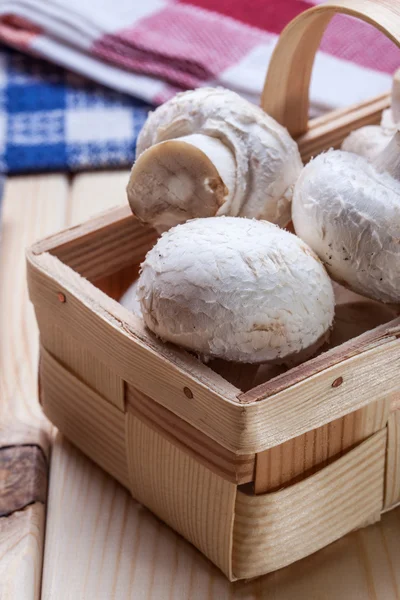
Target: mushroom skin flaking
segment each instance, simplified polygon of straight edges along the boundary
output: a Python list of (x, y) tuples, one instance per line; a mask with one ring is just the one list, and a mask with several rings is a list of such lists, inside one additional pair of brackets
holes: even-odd
[(313, 347), (314, 351), (327, 339), (334, 315), (334, 296), (331, 282), (322, 264), (306, 244), (294, 235), (268, 222), (242, 218), (223, 217), (192, 220), (177, 226), (164, 233), (147, 255), (142, 265), (138, 288), (138, 295), (145, 323), (162, 340), (172, 342), (195, 352), (204, 359), (216, 357), (235, 362), (258, 363), (271, 361), (284, 362)]
[(391, 107), (383, 111), (381, 119), (380, 125), (368, 125), (355, 130), (348, 135), (344, 140), (341, 147), (342, 150), (354, 153), (373, 161), (390, 141), (392, 137), (397, 131), (396, 124), (400, 123), (400, 68), (395, 73), (393, 77), (391, 96)]
[(324, 263), (332, 278), (346, 287), (364, 296), (387, 303), (400, 303), (400, 133), (397, 132), (389, 144), (373, 162), (351, 153), (332, 150), (318, 156), (305, 167), (295, 187), (292, 210), (293, 223), (297, 234), (312, 248)]
[(303, 167), (297, 145), (286, 130), (264, 111), (233, 92), (222, 88), (201, 88), (196, 90), (180, 93), (150, 114), (139, 136), (135, 161), (127, 187), (128, 199), (132, 210), (139, 220), (151, 224), (160, 232), (192, 218), (228, 215), (265, 219), (284, 227), (289, 221), (293, 187)]

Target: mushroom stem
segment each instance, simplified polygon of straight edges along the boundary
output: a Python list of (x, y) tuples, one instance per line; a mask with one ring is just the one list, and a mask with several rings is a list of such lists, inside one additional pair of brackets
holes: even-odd
[(398, 129), (395, 134), (387, 145), (372, 162), (377, 170), (380, 172), (388, 172), (392, 177), (398, 181), (400, 181), (400, 132)]
[(391, 95), (391, 106), (392, 116), (395, 123), (400, 123), (400, 69), (397, 69), (393, 77)]
[(139, 156), (133, 167), (127, 189), (128, 199), (133, 212), (141, 221), (151, 222), (158, 231), (163, 231), (178, 223), (196, 217), (207, 217), (224, 214), (234, 194), (236, 182), (236, 164), (234, 156), (227, 146), (219, 139), (203, 134), (194, 134), (154, 144)]

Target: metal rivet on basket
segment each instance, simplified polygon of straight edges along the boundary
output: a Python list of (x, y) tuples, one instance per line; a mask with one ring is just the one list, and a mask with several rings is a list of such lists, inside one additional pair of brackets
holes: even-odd
[(343, 377), (339, 376), (341, 377), (339, 377), (333, 381), (332, 386), (334, 388), (339, 387), (343, 382)]
[(58, 292), (57, 296), (59, 301), (62, 303), (65, 303), (66, 302), (66, 298), (64, 294), (62, 292)]
[(185, 387), (183, 388), (184, 394), (185, 394), (187, 398), (191, 399), (193, 398), (193, 394), (191, 390), (187, 387)]

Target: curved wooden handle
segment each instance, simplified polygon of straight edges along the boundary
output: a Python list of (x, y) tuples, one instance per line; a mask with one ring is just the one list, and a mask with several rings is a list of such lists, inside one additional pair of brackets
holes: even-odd
[(295, 137), (307, 131), (308, 121), (310, 79), (315, 55), (326, 27), (333, 16), (337, 13), (343, 13), (356, 17), (373, 25), (384, 33), (400, 48), (400, 0), (329, 0), (324, 4), (314, 7), (304, 12), (288, 24), (281, 34), (271, 59), (262, 95), (261, 104), (262, 108), (279, 122), (288, 128), (289, 132)]

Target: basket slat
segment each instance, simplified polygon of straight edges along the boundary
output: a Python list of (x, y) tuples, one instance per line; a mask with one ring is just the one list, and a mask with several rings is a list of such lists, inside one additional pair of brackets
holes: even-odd
[(125, 486), (129, 486), (125, 439), (125, 414), (105, 400), (66, 369), (42, 346), (40, 368), (41, 372), (42, 404), (45, 412), (48, 417), (75, 445)]
[(48, 251), (90, 281), (105, 277), (127, 267), (140, 263), (146, 253), (154, 244), (159, 235), (151, 228), (143, 225), (134, 218), (128, 206), (110, 210), (80, 225), (68, 229), (39, 242), (33, 246), (32, 251), (36, 255)]
[(128, 413), (127, 418), (128, 461), (130, 477), (130, 487), (133, 497), (146, 506), (160, 518), (180, 533), (209, 558), (232, 580), (231, 568), (232, 534), (236, 493), (236, 485), (224, 479), (201, 464), (132, 414)]
[(248, 495), (238, 490), (237, 494), (233, 540), (233, 575), (238, 578), (250, 578), (279, 569), (318, 550), (366, 522), (379, 520), (383, 504), (384, 470), (386, 442), (386, 427), (336, 461), (312, 476), (281, 491), (259, 496)]
[[(249, 428), (247, 440), (249, 447), (251, 442), (250, 435), (257, 433), (259, 450), (270, 448), (325, 424), (380, 399), (387, 397), (398, 390), (399, 381), (398, 368), (400, 357), (400, 341), (394, 337), (398, 334), (397, 327), (393, 329), (394, 335), (376, 346), (319, 372), (278, 392), (265, 400), (251, 404), (251, 422), (259, 424), (258, 430)], [(386, 325), (389, 337), (392, 329), (391, 325), (398, 322), (398, 319)], [(343, 383), (337, 387), (331, 385), (342, 377)]]
[(386, 472), (385, 499), (384, 508), (387, 509), (396, 504), (400, 501), (400, 411), (396, 410), (390, 414), (388, 424), (388, 436), (387, 449)]
[(257, 494), (275, 490), (310, 475), (319, 470), (373, 434), (384, 428), (388, 420), (391, 398), (390, 396), (379, 401), (373, 402), (369, 405), (295, 438), (256, 455), (255, 490)]
[(140, 392), (131, 385), (127, 385), (126, 394), (127, 410), (162, 435), (216, 473), (222, 477), (238, 485), (253, 481), (254, 476), (255, 454), (243, 455), (237, 455), (221, 446), (206, 435), (173, 413)]
[(47, 313), (43, 313), (39, 310), (37, 313), (37, 318), (40, 329), (41, 342), (48, 351), (71, 372), (100, 395), (122, 411), (124, 410), (124, 381), (114, 373), (105, 363), (100, 361), (83, 345), (52, 320)]

